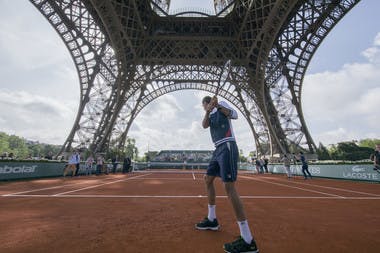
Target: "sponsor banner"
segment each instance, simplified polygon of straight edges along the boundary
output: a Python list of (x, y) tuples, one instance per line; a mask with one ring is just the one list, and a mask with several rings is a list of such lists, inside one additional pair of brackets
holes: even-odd
[[(333, 178), (355, 180), (362, 180), (369, 181), (380, 182), (380, 173), (374, 170), (373, 169), (373, 165), (368, 164), (362, 165), (315, 165), (309, 164), (309, 170), (312, 176)], [(273, 173), (286, 173), (283, 165), (269, 165), (269, 170)], [(291, 168), (292, 174), (297, 174), (295, 175), (303, 176), (302, 169), (302, 165), (292, 165)]]
[[(45, 162), (41, 163), (35, 162), (0, 162), (0, 180), (20, 179), (62, 176), (65, 163), (53, 162)], [(313, 165), (309, 165), (309, 170), (312, 175), (318, 177), (323, 177), (353, 180), (362, 180), (376, 182), (380, 182), (380, 173), (373, 170), (373, 165), (368, 164), (364, 165)], [(283, 165), (268, 165), (269, 171), (273, 173), (286, 173)], [(239, 169), (256, 171), (255, 166), (248, 163), (239, 163)], [(301, 176), (303, 175), (301, 165), (292, 165), (291, 168), (292, 173)], [(186, 164), (186, 169), (197, 169), (198, 167), (202, 169), (207, 167), (206, 164)], [(167, 164), (159, 164), (153, 163), (147, 168), (162, 168), (168, 168)], [(180, 164), (176, 164), (177, 168)]]
[(32, 178), (49, 177), (60, 176), (63, 174), (63, 170), (66, 163), (50, 162), (41, 163), (35, 162), (0, 162), (0, 180), (20, 179), (27, 178)]

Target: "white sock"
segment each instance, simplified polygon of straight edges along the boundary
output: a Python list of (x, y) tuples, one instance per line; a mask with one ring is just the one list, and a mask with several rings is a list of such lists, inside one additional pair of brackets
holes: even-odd
[(208, 218), (210, 221), (214, 221), (215, 218), (216, 220), (216, 215), (215, 208), (216, 210), (216, 205), (208, 205)]
[(238, 223), (240, 230), (241, 237), (243, 238), (246, 243), (250, 244), (253, 238), (248, 224), (247, 220), (243, 220), (245, 221), (238, 221)]

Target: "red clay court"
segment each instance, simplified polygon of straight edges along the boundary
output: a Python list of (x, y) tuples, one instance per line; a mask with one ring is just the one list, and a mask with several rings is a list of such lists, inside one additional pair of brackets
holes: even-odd
[[(0, 182), (0, 231), (1, 237), (0, 252), (14, 253), (25, 252), (188, 252), (223, 252), (222, 245), (240, 235), (236, 221), (220, 180), (216, 180), (217, 200), (217, 214), (221, 227), (221, 231), (197, 231), (193, 225), (207, 214), (207, 201), (205, 194), (202, 171), (191, 172), (187, 171), (145, 171), (126, 175), (95, 176), (72, 178), (39, 179), (26, 181)], [(255, 175), (247, 173), (240, 173), (237, 186), (244, 203), (249, 222), (262, 253), (296, 253), (300, 252), (315, 253), (325, 252), (332, 253), (351, 252), (359, 253), (380, 252), (380, 185), (362, 182), (343, 181), (318, 178), (306, 181), (300, 178), (289, 180), (281, 175)]]

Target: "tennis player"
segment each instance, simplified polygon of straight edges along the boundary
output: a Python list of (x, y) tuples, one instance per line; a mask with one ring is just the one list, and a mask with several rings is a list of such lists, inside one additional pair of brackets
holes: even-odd
[(309, 170), (308, 169), (308, 163), (306, 158), (303, 152), (301, 150), (299, 153), (299, 159), (301, 160), (302, 166), (302, 171), (304, 175), (304, 179), (306, 180), (308, 175), (312, 180), (312, 176)]
[(77, 152), (76, 152), (72, 154), (68, 162), (68, 165), (65, 167), (63, 175), (65, 178), (69, 171), (73, 172), (72, 173), (72, 176), (74, 176), (76, 175), (77, 163), (78, 163), (77, 156)]
[(229, 106), (226, 102), (222, 101), (219, 104), (215, 95), (213, 98), (207, 96), (201, 101), (206, 112), (202, 124), (203, 128), (210, 128), (211, 136), (216, 148), (214, 151), (205, 176), (205, 180), (208, 197), (208, 216), (203, 220), (195, 225), (198, 230), (219, 230), (219, 225), (216, 216), (215, 194), (214, 181), (215, 177), (220, 177), (224, 184), (225, 190), (232, 205), (240, 230), (240, 237), (235, 241), (224, 244), (224, 251), (232, 253), (246, 253), (248, 252), (255, 253), (259, 252), (249, 227), (241, 200), (235, 188), (235, 183), (237, 176), (238, 149), (232, 128), (231, 119), (237, 119), (237, 112)]

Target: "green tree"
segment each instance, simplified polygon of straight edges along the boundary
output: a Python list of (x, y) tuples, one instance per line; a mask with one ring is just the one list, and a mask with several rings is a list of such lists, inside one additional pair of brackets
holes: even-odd
[(364, 147), (360, 147), (354, 142), (342, 142), (335, 145), (333, 145), (330, 150), (330, 155), (332, 159), (337, 160), (344, 160), (355, 161), (359, 160), (368, 159), (373, 151), (373, 148)]
[(330, 160), (331, 158), (328, 150), (320, 141), (319, 146), (317, 150), (318, 159), (321, 160)]
[(125, 155), (133, 159), (138, 157), (138, 148), (136, 147), (136, 143), (135, 139), (131, 138), (128, 138), (127, 141), (126, 146), (125, 144), (124, 151)]
[(28, 145), (29, 152), (32, 157), (38, 157), (42, 156), (42, 147), (41, 145), (37, 143), (38, 144), (36, 144), (33, 143)]
[(247, 158), (244, 156), (243, 151), (241, 148), (239, 151), (239, 161), (242, 162), (247, 162)]
[(25, 159), (30, 155), (34, 157), (38, 157), (55, 156), (60, 150), (61, 146), (57, 145), (46, 144), (35, 142), (31, 142), (27, 141), (23, 138), (19, 137), (15, 135), (7, 135), (6, 133), (0, 132), (0, 153), (2, 154), (5, 152), (14, 154), (14, 156), (20, 159)]
[(358, 144), (361, 147), (365, 147), (369, 148), (374, 149), (374, 147), (378, 144), (380, 144), (380, 139), (362, 139), (364, 140), (360, 140)]
[(28, 156), (29, 152), (29, 151), (26, 145), (25, 140), (17, 136), (13, 135), (12, 135), (8, 137), (9, 152), (12, 152), (16, 157), (21, 158), (25, 158)]
[(0, 132), (0, 154), (2, 154), (6, 152), (9, 152), (9, 148), (8, 135), (2, 132)]
[(120, 160), (119, 161), (123, 159), (126, 156), (131, 157), (129, 158), (133, 159), (137, 158), (138, 154), (138, 150), (136, 146), (136, 142), (135, 139), (131, 138), (128, 138), (126, 141), (126, 145), (121, 150), (118, 146), (118, 143), (114, 142), (116, 143), (110, 145), (109, 149), (106, 154), (105, 157), (107, 160), (116, 157)]

